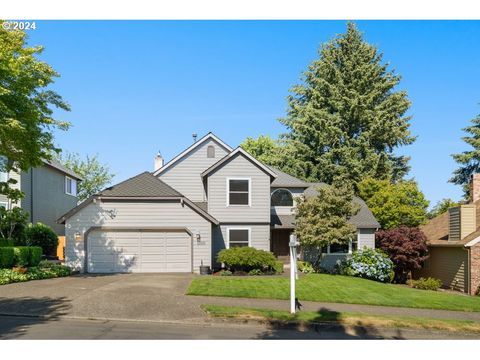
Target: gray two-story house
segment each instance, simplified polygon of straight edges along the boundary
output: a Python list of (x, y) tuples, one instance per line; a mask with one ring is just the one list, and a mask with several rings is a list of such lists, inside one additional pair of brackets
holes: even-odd
[(80, 176), (55, 161), (48, 161), (44, 160), (42, 166), (37, 167), (25, 172), (18, 173), (14, 172), (0, 172), (0, 182), (5, 182), (12, 178), (16, 180), (16, 184), (11, 185), (13, 188), (21, 190), (25, 195), (19, 202), (15, 203), (10, 200), (5, 196), (0, 194), (0, 206), (9, 209), (13, 207), (20, 207), (29, 214), (29, 222), (34, 223), (41, 222), (51, 227), (58, 235), (62, 236), (66, 233), (64, 225), (57, 222), (58, 217), (77, 206), (78, 201), (77, 196), (77, 183), (82, 180)]
[[(58, 222), (66, 224), (66, 263), (81, 271), (96, 273), (125, 272), (198, 272), (201, 264), (217, 268), (216, 256), (221, 249), (233, 247), (248, 246), (272, 252), (279, 257), (287, 256), (289, 235), (294, 229), (294, 198), (298, 196), (315, 196), (317, 184), (306, 183), (289, 175), (265, 165), (240, 148), (233, 149), (210, 132), (166, 164), (159, 154), (156, 159), (156, 167), (153, 173), (145, 172), (105, 190), (94, 196), (60, 218)], [(358, 236), (348, 246), (325, 248), (325, 267), (334, 264), (335, 260), (345, 256), (357, 247), (374, 247), (374, 233), (379, 225), (363, 202), (357, 198), (362, 207), (360, 213), (351, 220), (358, 228)]]

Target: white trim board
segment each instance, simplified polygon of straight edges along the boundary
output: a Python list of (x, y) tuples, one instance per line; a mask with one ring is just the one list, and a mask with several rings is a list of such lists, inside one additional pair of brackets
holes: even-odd
[(466, 247), (471, 247), (479, 243), (480, 241), (480, 236), (478, 237), (464, 245)]

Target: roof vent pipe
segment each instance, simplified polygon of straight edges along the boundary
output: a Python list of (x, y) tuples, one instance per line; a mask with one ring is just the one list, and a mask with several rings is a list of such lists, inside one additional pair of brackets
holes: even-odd
[(196, 144), (197, 138), (197, 133), (193, 133), (192, 136), (194, 144), (195, 142)]
[(154, 170), (157, 170), (163, 167), (164, 163), (164, 160), (159, 150), (156, 156), (155, 155), (154, 164)]

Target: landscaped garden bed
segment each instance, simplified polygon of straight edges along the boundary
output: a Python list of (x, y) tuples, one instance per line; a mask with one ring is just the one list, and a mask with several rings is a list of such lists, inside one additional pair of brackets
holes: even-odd
[(43, 261), (37, 266), (25, 268), (0, 269), (0, 285), (4, 285), (12, 283), (54, 278), (70, 276), (72, 272), (70, 268), (66, 266)]

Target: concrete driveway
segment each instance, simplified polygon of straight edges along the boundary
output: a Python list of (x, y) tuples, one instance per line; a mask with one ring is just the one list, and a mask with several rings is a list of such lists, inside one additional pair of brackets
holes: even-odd
[(185, 296), (186, 291), (191, 281), (195, 275), (189, 274), (116, 274), (112, 275), (86, 276), (77, 276), (5, 285), (0, 287), (0, 314), (6, 315), (49, 316), (55, 317), (62, 316), (98, 319), (118, 319), (164, 321), (203, 320), (207, 318), (200, 307), (199, 299)]

